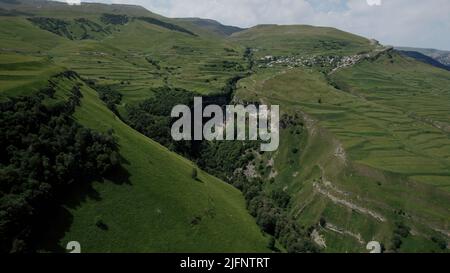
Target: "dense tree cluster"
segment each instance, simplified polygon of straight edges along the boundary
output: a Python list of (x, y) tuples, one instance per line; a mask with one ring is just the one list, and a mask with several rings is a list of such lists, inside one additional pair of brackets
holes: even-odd
[(59, 19), (54, 18), (38, 17), (32, 17), (28, 19), (30, 21), (39, 27), (43, 29), (53, 33), (60, 36), (65, 37), (72, 40), (74, 39), (73, 33), (71, 33), (70, 28), (70, 23), (66, 21)]
[(391, 249), (392, 251), (396, 251), (400, 249), (403, 244), (403, 239), (408, 237), (410, 234), (410, 228), (403, 223), (401, 222), (397, 222), (395, 225), (394, 233), (391, 239)]
[[(251, 162), (255, 162), (259, 142), (243, 141), (220, 141), (218, 142), (203, 142), (200, 151), (200, 156), (195, 159), (200, 167), (211, 173), (232, 184), (243, 192), (246, 200), (249, 212), (256, 218), (257, 223), (263, 231), (271, 235), (275, 238), (284, 246), (287, 251), (292, 253), (305, 252), (318, 252), (319, 250), (315, 244), (311, 241), (311, 233), (315, 227), (303, 227), (299, 223), (289, 212), (291, 199), (290, 195), (285, 191), (278, 189), (269, 190), (266, 186), (271, 181), (264, 177), (252, 178), (246, 176), (242, 172)], [(292, 116), (284, 115), (282, 119), (284, 129), (302, 126), (298, 116)], [(273, 247), (273, 242), (269, 247)]]
[(129, 22), (129, 20), (128, 16), (124, 15), (110, 14), (102, 14), (101, 18), (100, 19), (103, 23), (107, 24), (116, 25), (124, 25)]
[(256, 219), (259, 226), (267, 233), (275, 237), (286, 249), (289, 253), (312, 253), (320, 251), (309, 237), (314, 227), (308, 228), (302, 227), (288, 212), (290, 197), (286, 192), (279, 190), (274, 190), (271, 194), (267, 194), (263, 186), (265, 182), (261, 179), (248, 179), (243, 176), (235, 180), (235, 185), (242, 190), (247, 202), (249, 211)]
[(440, 237), (433, 236), (431, 239), (431, 241), (435, 243), (441, 250), (446, 250), (448, 245), (447, 241), (444, 239)]
[(257, 148), (258, 143), (250, 141), (224, 141), (206, 142), (207, 141), (201, 143), (200, 154), (195, 160), (200, 167), (206, 171), (230, 183), (234, 175), (235, 170), (245, 168), (248, 163), (254, 159), (253, 149)]
[(48, 209), (57, 205), (58, 196), (67, 193), (70, 187), (104, 176), (119, 164), (116, 141), (111, 133), (105, 134), (95, 132), (78, 125), (71, 117), (72, 112), (79, 102), (81, 94), (77, 86), (73, 88), (71, 98), (67, 103), (47, 103), (54, 92), (52, 86), (36, 95), (27, 97), (13, 98), (0, 104), (0, 236), (0, 252), (13, 252), (32, 251), (32, 246), (28, 243), (40, 217), (46, 213)]
[[(209, 164), (206, 159), (204, 162), (201, 158), (206, 158), (210, 159), (209, 155), (216, 153), (212, 149), (215, 147), (209, 147), (210, 142), (200, 141), (173, 141), (171, 134), (171, 126), (176, 119), (171, 118), (171, 112), (174, 106), (182, 104), (192, 108), (194, 99), (197, 94), (187, 90), (164, 86), (153, 90), (154, 94), (151, 98), (146, 100), (139, 104), (127, 107), (127, 117), (126, 122), (136, 130), (149, 137), (170, 149), (191, 159), (199, 162), (201, 166), (206, 168), (219, 176), (222, 171), (218, 172), (212, 170), (220, 165), (218, 161)], [(209, 104), (226, 105), (231, 99), (233, 93), (236, 88), (236, 83), (243, 77), (237, 76), (228, 80), (221, 93), (216, 96), (203, 97), (204, 106)], [(228, 172), (235, 166), (239, 165), (235, 159), (242, 150), (241, 143), (236, 146), (221, 148), (230, 151), (227, 161), (219, 159), (223, 166)]]
[(136, 130), (174, 151), (186, 156), (191, 157), (192, 147), (193, 143), (184, 141), (178, 142), (173, 140), (171, 134), (171, 127), (174, 120), (171, 117), (171, 113), (173, 106), (181, 104), (191, 106), (193, 105), (194, 94), (186, 90), (167, 87), (162, 87), (154, 90), (154, 96), (137, 105), (127, 107), (128, 114), (127, 119), (127, 123)]
[[(185, 90), (164, 87), (155, 90), (154, 96), (140, 104), (128, 108), (128, 118), (127, 123), (140, 132), (173, 150), (197, 162), (199, 167), (232, 184), (244, 193), (250, 213), (255, 217), (259, 226), (267, 233), (273, 236), (290, 252), (317, 252), (318, 250), (310, 238), (312, 228), (302, 227), (289, 213), (290, 195), (284, 191), (280, 190), (265, 191), (264, 186), (268, 181), (261, 179), (251, 179), (236, 170), (242, 170), (255, 159), (255, 151), (260, 144), (256, 141), (222, 141), (210, 142), (206, 141), (178, 142), (173, 141), (170, 132), (171, 126), (173, 121), (170, 116), (173, 105), (182, 104), (192, 107), (195, 94)], [(227, 105), (235, 89), (236, 84), (240, 77), (236, 77), (229, 80), (221, 96), (204, 98), (204, 104), (212, 104)], [(286, 127), (292, 124), (298, 124), (296, 117), (284, 117)]]
[(196, 34), (180, 26), (166, 22), (159, 20), (155, 18), (147, 17), (138, 17), (137, 19), (141, 20), (150, 24), (156, 25), (167, 29), (180, 32), (185, 33), (192, 36), (197, 36)]
[(245, 68), (239, 63), (238, 62), (225, 60), (226, 61), (224, 61), (217, 63), (204, 65), (208, 68), (212, 68), (223, 71), (236, 72), (241, 72), (245, 71)]
[(248, 64), (248, 69), (252, 71), (255, 64), (253, 50), (251, 48), (247, 47), (245, 50), (244, 55), (244, 60), (246, 60)]
[(77, 26), (81, 28), (82, 32), (82, 33), (79, 38), (79, 39), (83, 40), (87, 39), (91, 39), (95, 38), (90, 34), (92, 32), (96, 33), (109, 34), (109, 30), (108, 30), (104, 28), (100, 25), (92, 21), (85, 18), (78, 18), (74, 21)]
[(99, 33), (103, 35), (111, 33), (100, 25), (90, 20), (83, 18), (77, 18), (72, 21), (63, 20), (55, 18), (41, 17), (31, 17), (27, 19), (34, 24), (42, 29), (53, 33), (60, 36), (67, 38), (71, 40), (79, 40), (92, 39), (94, 38), (93, 33)]
[(94, 81), (87, 81), (88, 85), (93, 89), (96, 90), (100, 98), (112, 112), (119, 116), (120, 116), (118, 111), (117, 109), (117, 105), (121, 103), (123, 97), (121, 93), (117, 91), (114, 85), (96, 85)]

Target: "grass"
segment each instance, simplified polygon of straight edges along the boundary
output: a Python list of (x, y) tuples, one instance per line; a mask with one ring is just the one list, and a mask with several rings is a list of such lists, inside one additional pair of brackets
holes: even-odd
[(271, 56), (322, 55), (330, 54), (335, 55), (350, 55), (370, 51), (372, 48), (370, 41), (362, 37), (338, 30), (333, 28), (321, 27), (316, 27), (305, 25), (277, 26), (279, 25), (261, 25), (233, 34), (229, 40), (239, 43), (257, 50), (255, 54), (259, 58), (269, 55)]
[[(264, 103), (280, 105), (283, 113), (300, 113), (312, 120), (308, 127), (309, 134), (299, 137), (282, 131), (280, 150), (274, 155), (276, 169), (279, 173), (273, 186), (287, 189), (295, 198), (291, 212), (306, 226), (315, 225), (322, 216), (338, 227), (356, 234), (360, 234), (365, 242), (376, 239), (388, 245), (395, 220), (404, 219), (394, 212), (399, 210), (407, 211), (407, 223), (421, 232), (411, 240), (428, 240), (435, 229), (445, 229), (448, 225), (449, 183), (449, 165), (447, 149), (450, 145), (450, 141), (446, 133), (426, 122), (419, 122), (409, 114), (408, 108), (415, 103), (418, 109), (425, 99), (426, 89), (421, 97), (407, 96), (403, 104), (399, 97), (401, 92), (395, 93), (367, 91), (358, 93), (365, 85), (361, 83), (348, 92), (336, 89), (327, 83), (326, 77), (313, 69), (258, 69), (255, 74), (239, 83), (237, 97), (251, 101), (256, 98)], [(333, 195), (367, 209), (380, 212), (388, 220), (381, 223), (369, 215), (355, 212), (345, 206), (334, 203), (327, 197), (315, 191), (312, 185), (325, 176), (338, 190), (328, 189)], [(327, 230), (321, 231), (330, 242), (326, 251), (342, 251), (342, 244), (336, 239), (346, 240), (346, 251), (364, 251), (364, 246), (353, 239), (353, 244), (348, 245), (347, 236)], [(415, 77), (420, 78), (419, 74), (429, 72), (425, 78), (428, 83), (433, 85), (434, 90), (440, 90), (443, 97), (448, 90), (444, 75), (432, 68), (420, 69), (419, 63)], [(359, 72), (359, 64), (351, 69), (343, 70), (344, 78), (339, 73), (333, 76), (333, 80), (355, 85), (360, 76), (354, 76), (354, 82), (346, 81), (345, 75), (355, 75), (352, 69)], [(443, 111), (449, 100), (435, 101), (431, 98), (429, 104), (434, 104)], [(336, 156), (336, 149), (340, 146), (345, 150), (346, 161)], [(383, 101), (366, 98), (364, 94), (374, 97), (376, 93), (385, 96)], [(294, 147), (302, 147), (300, 155), (293, 155), (288, 152)], [(404, 244), (403, 251), (419, 250), (412, 244)], [(379, 64), (380, 74), (390, 68), (387, 63)], [(399, 70), (403, 60), (399, 60), (400, 64), (388, 64)], [(383, 85), (373, 84), (377, 89), (383, 89)], [(408, 85), (403, 85), (403, 92), (408, 92)], [(368, 70), (370, 65), (363, 63), (362, 67)], [(424, 117), (433, 118), (433, 113)], [(396, 78), (385, 82), (396, 82)], [(382, 57), (378, 62), (384, 62)]]
[[(70, 224), (59, 240), (60, 250), (70, 241), (79, 241), (84, 252), (266, 252), (268, 238), (264, 237), (253, 219), (246, 210), (244, 200), (240, 192), (231, 186), (207, 174), (200, 171), (197, 180), (191, 178), (193, 164), (133, 130), (122, 122), (104, 106), (93, 90), (83, 85), (82, 91), (83, 95), (82, 104), (74, 115), (75, 119), (83, 125), (98, 131), (113, 130), (120, 146), (120, 153), (123, 158), (125, 168), (112, 181), (95, 182), (88, 195), (81, 198), (76, 193), (66, 205), (66, 218), (70, 219)], [(98, 219), (107, 225), (108, 229), (104, 230), (96, 226)]]
[(36, 56), (13, 53), (6, 53), (2, 52), (0, 55), (0, 99), (4, 99), (9, 96), (27, 95), (44, 87), (48, 84), (48, 79), (53, 75), (63, 70), (62, 68), (52, 64), (48, 58), (41, 56)]
[(224, 62), (231, 62), (244, 67), (243, 47), (232, 43), (188, 22), (174, 21), (172, 23), (202, 35), (194, 36), (135, 19), (124, 25), (108, 26), (102, 23), (100, 19), (102, 13), (118, 13), (122, 12), (130, 17), (149, 17), (166, 22), (172, 21), (140, 8), (132, 7), (85, 4), (78, 7), (69, 7), (65, 5), (51, 3), (38, 9), (23, 6), (22, 11), (31, 12), (37, 16), (55, 18), (69, 22), (69, 28), (77, 39), (82, 36), (81, 30), (76, 20), (82, 18), (95, 23), (108, 30), (108, 33), (88, 32), (90, 39), (73, 41), (44, 30), (27, 20), (25, 16), (11, 17), (0, 17), (2, 47), (0, 51), (12, 51), (25, 55), (40, 55), (43, 51), (55, 64), (78, 72), (83, 78), (94, 80), (100, 85), (113, 85), (123, 96), (123, 104), (119, 109), (123, 114), (127, 104), (134, 104), (150, 97), (152, 87), (160, 87), (166, 85), (182, 88), (203, 94), (214, 94), (221, 93), (228, 80), (244, 72), (243, 70), (222, 67)]
[[(299, 135), (288, 129), (282, 130), (280, 148), (277, 153), (263, 155), (262, 161), (274, 160), (277, 174), (275, 182), (265, 187), (287, 190), (293, 198), (290, 212), (304, 227), (315, 226), (322, 217), (343, 231), (338, 232), (325, 228), (319, 228), (327, 243), (326, 252), (365, 252), (365, 246), (354, 237), (359, 234), (363, 241), (378, 240), (388, 246), (397, 221), (402, 221), (414, 230), (414, 234), (404, 240), (401, 252), (439, 251), (429, 238), (448, 232), (450, 192), (450, 106), (449, 73), (390, 52), (326, 76), (314, 68), (256, 68), (251, 76), (240, 81), (236, 94), (239, 99), (280, 105), (283, 113), (298, 114), (304, 118), (305, 130)], [(16, 9), (43, 17), (55, 17), (73, 22), (81, 17), (101, 25), (101, 13), (126, 14), (131, 17), (151, 17), (186, 28), (197, 36), (137, 20), (109, 28), (109, 32), (86, 39), (73, 41), (41, 29), (22, 16), (0, 16), (0, 98), (29, 94), (45, 86), (51, 76), (65, 69), (75, 70), (83, 79), (95, 81), (97, 85), (109, 85), (124, 96), (118, 110), (123, 116), (127, 105), (138, 103), (151, 96), (153, 87), (168, 86), (187, 89), (205, 95), (220, 93), (229, 78), (246, 73), (246, 65), (243, 55), (246, 47), (251, 47), (256, 60), (268, 55), (287, 56), (353, 55), (374, 50), (375, 46), (367, 39), (334, 29), (305, 26), (258, 26), (225, 38), (187, 22), (165, 18), (133, 6), (86, 4), (71, 7), (58, 3), (49, 3), (38, 9), (32, 6), (20, 5)], [(55, 224), (62, 230), (52, 233), (43, 248), (62, 250), (68, 241), (76, 240), (81, 243), (83, 252), (265, 252), (267, 240), (245, 209), (244, 201), (239, 191), (200, 170), (198, 181), (192, 179), (192, 163), (172, 153), (131, 129), (106, 108), (92, 89), (82, 86), (84, 98), (74, 117), (83, 125), (101, 131), (113, 129), (118, 139), (125, 169), (110, 181), (96, 182), (90, 189), (82, 189), (70, 199), (61, 213), (66, 222)], [(333, 201), (332, 197), (382, 215), (386, 220), (381, 222), (370, 215)], [(57, 98), (63, 99), (73, 82), (63, 79), (58, 84)], [(95, 226), (99, 219), (109, 227), (107, 231)], [(76, 24), (71, 26), (77, 37), (83, 35)], [(317, 188), (327, 190), (329, 197)]]
[[(244, 199), (237, 189), (199, 170), (198, 181), (191, 178), (193, 163), (175, 154), (133, 130), (117, 118), (99, 99), (95, 91), (83, 84), (82, 91), (85, 98), (73, 117), (84, 126), (100, 131), (113, 129), (120, 145), (120, 153), (124, 161), (124, 168), (108, 181), (95, 182), (91, 188), (78, 189), (68, 200), (57, 219), (53, 219), (55, 228), (48, 233), (40, 243), (43, 250), (64, 251), (67, 242), (74, 240), (81, 242), (83, 252), (269, 252), (266, 246), (268, 241), (247, 211)], [(152, 95), (151, 88), (168, 85), (189, 89), (204, 94), (220, 93), (228, 79), (243, 72), (225, 69), (221, 66), (223, 61), (245, 65), (242, 56), (242, 47), (217, 38), (211, 39), (208, 32), (177, 22), (192, 31), (203, 35), (198, 37), (160, 27), (137, 20), (131, 20), (128, 24), (111, 28), (109, 34), (95, 35), (90, 39), (73, 41), (42, 29), (28, 21), (26, 16), (0, 17), (0, 38), (2, 42), (0, 50), (0, 97), (28, 95), (46, 86), (53, 75), (68, 69), (74, 70), (84, 79), (95, 80), (97, 85), (111, 85), (123, 95), (123, 102), (118, 109), (123, 111), (127, 105), (139, 102)], [(171, 20), (153, 14), (141, 8), (90, 4), (73, 7), (51, 2), (39, 9), (29, 6), (17, 8), (44, 17), (54, 17), (72, 22), (70, 28), (78, 39), (83, 34), (74, 21), (79, 18), (85, 18), (99, 24), (101, 13), (122, 12), (131, 16), (149, 16), (165, 21)], [(55, 83), (57, 89), (56, 100), (62, 100), (74, 84), (70, 79), (60, 79)], [(95, 224), (100, 221), (108, 227), (106, 231)]]

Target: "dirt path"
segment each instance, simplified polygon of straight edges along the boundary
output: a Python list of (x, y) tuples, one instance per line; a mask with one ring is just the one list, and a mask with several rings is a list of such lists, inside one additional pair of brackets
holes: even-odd
[(369, 209), (358, 205), (334, 195), (329, 191), (321, 186), (320, 183), (316, 182), (314, 184), (314, 189), (319, 193), (323, 195), (332, 201), (333, 203), (338, 204), (361, 213), (372, 217), (378, 221), (382, 222), (386, 222), (386, 221), (385, 217), (380, 214)]
[(357, 240), (360, 244), (365, 245), (366, 243), (362, 238), (361, 234), (356, 234), (350, 231), (346, 230), (345, 230), (334, 225), (329, 223), (328, 222), (324, 228), (331, 231), (342, 235), (346, 235), (351, 237)]

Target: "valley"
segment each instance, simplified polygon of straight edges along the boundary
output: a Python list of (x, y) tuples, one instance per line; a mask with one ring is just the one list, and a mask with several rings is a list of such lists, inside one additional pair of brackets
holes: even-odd
[[(31, 240), (30, 247), (37, 252), (64, 252), (67, 242), (80, 241), (84, 252), (192, 252), (262, 253), (271, 252), (367, 252), (366, 245), (371, 241), (381, 242), (385, 252), (448, 252), (450, 233), (450, 72), (415, 60), (368, 39), (332, 28), (297, 25), (290, 26), (262, 25), (246, 29), (233, 28), (202, 19), (169, 19), (137, 6), (84, 3), (79, 6), (36, 0), (22, 0), (15, 4), (0, 1), (0, 104), (9, 105), (12, 99), (38, 95), (50, 85), (55, 92), (48, 105), (68, 102), (75, 87), (82, 94), (71, 116), (76, 123), (95, 132), (113, 134), (122, 166), (111, 175), (93, 179), (66, 193), (53, 213), (47, 215), (53, 228), (34, 227), (34, 222), (20, 223), (12, 238), (0, 238), (12, 247), (30, 227), (41, 235), (39, 240)], [(280, 148), (273, 152), (260, 152), (258, 142), (245, 141), (225, 142), (174, 142), (170, 136), (170, 111), (175, 104), (191, 104), (195, 96), (203, 96), (210, 104), (263, 104), (280, 106)], [(14, 190), (5, 191), (0, 194), (1, 208), (6, 208)], [(14, 163), (5, 157), (0, 163), (1, 171)], [(70, 77), (54, 77), (62, 74)]]

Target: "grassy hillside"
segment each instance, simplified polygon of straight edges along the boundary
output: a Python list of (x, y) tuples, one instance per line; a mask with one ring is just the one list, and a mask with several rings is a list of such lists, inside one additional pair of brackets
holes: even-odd
[[(220, 26), (189, 20), (163, 18), (138, 6), (89, 4), (77, 6), (41, 1), (21, 1), (21, 5), (0, 2), (0, 99), (32, 94), (48, 85), (50, 80), (57, 88), (56, 100), (64, 100), (76, 84), (80, 85), (83, 98), (73, 117), (82, 125), (100, 132), (113, 131), (118, 141), (124, 167), (110, 180), (95, 182), (92, 187), (80, 188), (67, 199), (55, 225), (57, 231), (49, 231), (39, 243), (42, 250), (62, 251), (67, 241), (80, 241), (83, 252), (267, 252), (267, 240), (246, 208), (257, 218), (258, 225), (278, 236), (279, 241), (288, 241), (292, 252), (315, 248), (308, 244), (310, 239), (325, 252), (366, 252), (367, 241), (381, 241), (387, 250), (402, 252), (445, 252), (450, 238), (449, 224), (450, 180), (450, 89), (450, 73), (413, 60), (365, 38), (331, 28), (304, 26), (263, 25), (234, 33), (229, 37), (216, 33), (225, 30)], [(155, 90), (186, 89), (194, 94), (213, 95), (229, 91), (229, 79), (243, 77), (237, 84), (234, 102), (256, 102), (281, 105), (282, 114), (281, 147), (276, 153), (258, 153), (234, 143), (211, 145), (208, 155), (218, 159), (198, 158), (211, 171), (244, 191), (246, 201), (240, 191), (200, 170), (198, 180), (192, 178), (193, 164), (133, 130), (125, 122), (130, 106), (136, 106), (153, 96)], [(80, 78), (54, 81), (53, 75), (69, 69), (77, 72)], [(99, 99), (112, 95), (113, 107)], [(233, 182), (235, 173), (241, 173), (245, 178)], [(115, 114), (107, 107), (116, 108)]]
[[(70, 222), (58, 243), (59, 248), (64, 247), (67, 242), (75, 240), (81, 243), (83, 252), (257, 252), (266, 252), (266, 240), (245, 208), (244, 200), (238, 190), (207, 174), (200, 172), (197, 181), (191, 177), (194, 164), (176, 155), (131, 129), (110, 112), (92, 89), (85, 86), (82, 89), (83, 99), (74, 116), (80, 124), (98, 131), (106, 131), (112, 129), (118, 140), (124, 168), (116, 177), (114, 181), (95, 182), (91, 189), (81, 189), (70, 198), (59, 220), (63, 219)], [(95, 222), (100, 219), (108, 226), (107, 231), (97, 227)], [(50, 240), (46, 246), (51, 250), (55, 249), (54, 241)]]
[(182, 22), (189, 22), (194, 25), (210, 31), (220, 36), (226, 37), (231, 35), (234, 33), (239, 32), (245, 30), (242, 28), (231, 26), (223, 25), (220, 23), (214, 20), (205, 19), (197, 18), (180, 18), (176, 20), (178, 20)]
[(254, 75), (240, 82), (237, 99), (251, 101), (256, 98), (264, 103), (279, 104), (285, 114), (300, 117), (308, 133), (299, 135), (295, 129), (289, 127), (282, 131), (281, 146), (278, 152), (266, 156), (262, 160), (263, 164), (274, 160), (275, 181), (268, 184), (268, 188), (286, 189), (294, 198), (290, 212), (305, 226), (321, 224), (316, 228), (326, 245), (325, 251), (362, 251), (369, 240), (382, 241), (386, 248), (392, 248), (393, 239), (400, 222), (411, 228), (411, 234), (404, 239), (399, 251), (439, 251), (438, 246), (430, 241), (435, 237), (448, 238), (449, 170), (448, 154), (449, 140), (444, 119), (449, 107), (447, 97), (450, 77), (444, 71), (407, 59), (397, 54), (385, 53), (375, 60), (367, 60), (326, 76), (313, 68), (290, 68), (278, 67), (258, 69)]
[[(44, 50), (51, 50), (45, 53), (56, 63), (76, 71), (86, 79), (95, 81), (99, 85), (111, 86), (124, 95), (124, 105), (145, 99), (151, 96), (150, 88), (168, 85), (182, 88), (205, 94), (220, 93), (229, 79), (244, 72), (245, 64), (242, 59), (243, 49), (220, 38), (205, 28), (197, 27), (191, 23), (168, 19), (154, 14), (140, 7), (116, 5), (84, 4), (80, 6), (68, 6), (61, 3), (47, 2), (35, 4), (31, 1), (23, 1), (27, 4), (13, 6), (14, 10), (28, 13), (42, 20), (50, 20), (50, 25), (33, 23), (23, 15), (1, 17), (2, 32), (0, 34), (4, 42), (1, 51), (20, 51), (26, 54), (40, 54)], [(126, 21), (114, 24), (104, 20), (105, 14), (111, 16), (126, 16)], [(91, 29), (82, 21), (97, 25), (98, 29)], [(59, 25), (52, 21), (60, 22)]]
[[(63, 202), (64, 206), (57, 217), (52, 218), (55, 229), (47, 230), (43, 240), (38, 242), (41, 250), (52, 251), (64, 251), (67, 242), (75, 240), (82, 244), (83, 252), (266, 252), (267, 240), (246, 210), (244, 200), (240, 192), (229, 185), (201, 171), (196, 179), (192, 179), (193, 164), (140, 134), (126, 125), (108, 110), (95, 91), (84, 85), (81, 81), (61, 77), (55, 78), (49, 77), (56, 89), (55, 100), (65, 100), (69, 91), (75, 86), (81, 84), (83, 98), (73, 117), (82, 125), (100, 132), (113, 131), (118, 142), (124, 168), (113, 175), (113, 180), (94, 183), (92, 187), (79, 189)], [(30, 95), (34, 93), (27, 81), (23, 82), (15, 81), (16, 90), (28, 90), (23, 93), (9, 91), (8, 96)], [(107, 226), (107, 230), (99, 228), (96, 224), (100, 220)], [(47, 84), (42, 81), (43, 87)]]
[(341, 55), (349, 55), (363, 52), (367, 52), (374, 47), (369, 40), (362, 37), (341, 31), (333, 28), (321, 27), (316, 27), (304, 25), (278, 26), (280, 25), (260, 25), (231, 35), (230, 40), (237, 42), (253, 49), (256, 51), (255, 55), (258, 59), (267, 55), (278, 56), (302, 56), (326, 54)]
[[(199, 170), (198, 179), (192, 179), (193, 163), (173, 153), (130, 128), (111, 112), (99, 98), (97, 92), (78, 79), (56, 79), (52, 76), (67, 69), (76, 70), (85, 81), (94, 81), (95, 87), (110, 86), (124, 95), (123, 105), (148, 98), (151, 94), (151, 87), (168, 85), (170, 80), (170, 84), (187, 87), (198, 92), (220, 92), (229, 77), (235, 76), (235, 70), (227, 71), (220, 66), (224, 57), (241, 62), (237, 47), (220, 40), (207, 41), (208, 39), (169, 29), (173, 25), (157, 25), (133, 18), (124, 25), (110, 25), (102, 21), (103, 14), (109, 12), (124, 14), (130, 18), (137, 16), (151, 16), (160, 20), (165, 19), (140, 8), (123, 6), (85, 5), (74, 7), (56, 3), (44, 3), (42, 10), (35, 7), (43, 2), (29, 3), (13, 7), (27, 14), (33, 13), (40, 18), (54, 18), (69, 23), (67, 30), (71, 37), (62, 32), (59, 25), (51, 25), (56, 31), (50, 31), (29, 20), (27, 15), (0, 16), (2, 46), (0, 52), (1, 98), (32, 95), (52, 82), (57, 90), (55, 99), (63, 101), (75, 85), (80, 85), (83, 98), (73, 117), (83, 126), (102, 132), (113, 131), (119, 145), (123, 169), (118, 171), (112, 179), (96, 182), (90, 187), (79, 188), (64, 201), (64, 206), (52, 220), (54, 229), (46, 231), (42, 240), (38, 240), (39, 249), (45, 251), (64, 251), (67, 242), (75, 240), (81, 243), (83, 252), (267, 252), (267, 240), (245, 208), (245, 202), (239, 190)], [(78, 19), (85, 19), (95, 23), (108, 31), (82, 39)], [(205, 77), (215, 77), (215, 89), (205, 82)]]

